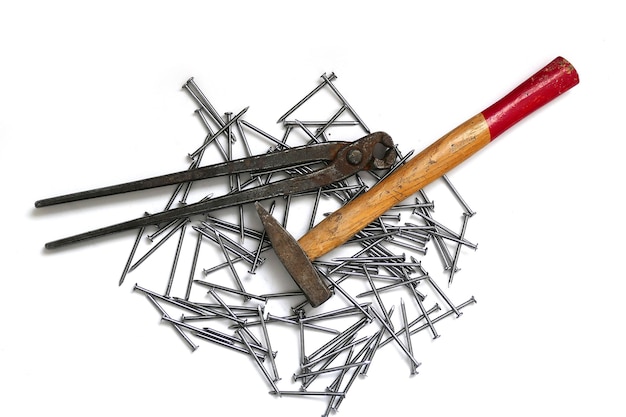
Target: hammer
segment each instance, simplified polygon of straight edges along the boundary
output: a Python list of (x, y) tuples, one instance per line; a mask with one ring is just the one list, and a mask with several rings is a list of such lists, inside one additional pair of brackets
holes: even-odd
[(276, 254), (313, 307), (319, 306), (331, 296), (331, 292), (321, 279), (311, 262), (341, 245), (389, 209), (410, 196), (464, 161), (522, 119), (579, 83), (579, 78), (575, 68), (564, 58), (558, 57), (551, 62), (494, 104), (466, 121), (436, 141), (366, 192), (331, 214), (309, 231), (297, 241), (257, 202), (256, 207)]

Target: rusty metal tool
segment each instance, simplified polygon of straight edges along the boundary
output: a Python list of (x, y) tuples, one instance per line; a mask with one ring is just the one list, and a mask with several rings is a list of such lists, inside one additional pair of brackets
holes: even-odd
[(579, 80), (576, 69), (563, 57), (558, 57), (493, 105), (460, 125), (426, 148), (368, 191), (331, 214), (297, 241), (257, 203), (257, 209), (276, 252), (288, 271), (304, 292), (313, 307), (318, 306), (332, 294), (316, 274), (311, 262), (341, 245), (393, 206), (399, 203), (464, 161), (523, 118), (578, 84)]
[(177, 219), (181, 219), (223, 208), (275, 197), (299, 193), (323, 187), (344, 179), (362, 170), (389, 168), (396, 159), (397, 155), (391, 137), (383, 132), (375, 132), (353, 142), (332, 142), (316, 143), (252, 157), (245, 158), (213, 165), (106, 187), (39, 200), (35, 203), (35, 207), (39, 208), (53, 205), (170, 185), (216, 177), (248, 172), (261, 172), (319, 162), (327, 162), (325, 166), (309, 173), (207, 200), (120, 223), (50, 242), (44, 246), (48, 249), (52, 249), (76, 242), (126, 230), (164, 223)]

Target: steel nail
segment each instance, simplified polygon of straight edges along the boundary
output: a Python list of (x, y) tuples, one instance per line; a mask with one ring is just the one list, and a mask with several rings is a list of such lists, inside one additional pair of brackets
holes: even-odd
[[(194, 352), (199, 346), (195, 344), (183, 330), (177, 324), (171, 323), (174, 328), (179, 334), (183, 338)], [(146, 296), (151, 303), (159, 310), (163, 317), (170, 317), (163, 307), (156, 301), (152, 295), (146, 293)]]
[[(204, 151), (211, 143), (215, 142), (223, 157), (227, 160), (227, 153), (223, 146), (218, 139), (218, 135), (214, 134), (213, 130), (211, 126), (204, 113), (200, 108), (196, 112), (200, 118), (206, 128), (208, 133), (203, 144), (204, 149), (202, 149), (198, 154), (198, 156), (202, 156)], [(188, 156), (193, 159), (195, 158), (190, 154)]]
[(370, 361), (363, 361), (349, 364), (332, 367), (321, 370), (316, 370), (294, 375), (294, 380), (306, 378), (317, 375), (338, 371), (355, 367), (358, 367), (366, 365), (370, 363)]
[[(405, 303), (401, 297), (401, 313), (403, 324), (405, 331), (407, 347), (412, 356), (413, 355), (413, 351), (411, 338), (409, 330), (406, 310)], [(413, 375), (417, 374), (415, 366), (411, 365), (411, 374)]]
[(457, 190), (453, 185), (445, 173), (441, 178), (444, 180), (456, 198), (463, 207), (464, 209), (466, 214), (470, 217), (477, 213), (472, 210), (470, 208), (465, 201), (461, 196)]
[[(269, 352), (272, 352), (272, 349), (268, 331), (263, 314), (263, 309), (261, 305), (258, 305), (257, 308), (258, 314), (267, 348)], [(281, 379), (279, 376), (278, 371), (273, 355), (268, 355), (269, 360), (273, 371), (274, 377), (275, 382)]]
[[(381, 328), (373, 337), (372, 345), (370, 346), (368, 351), (364, 353), (366, 359), (370, 360), (370, 364), (366, 365), (361, 369), (360, 374), (363, 376), (367, 376), (372, 361), (377, 352), (380, 345), (380, 342), (385, 331), (385, 328)], [(387, 314), (387, 316), (391, 317), (395, 310), (395, 305), (392, 305)]]
[[(436, 323), (449, 316), (455, 312), (453, 310), (449, 310), (432, 319), (432, 323)], [(472, 296), (469, 300), (457, 306), (457, 309), (460, 310), (471, 304), (476, 303), (476, 299)], [(428, 323), (421, 326), (410, 331), (410, 334), (413, 335), (417, 334), (419, 332), (429, 328)], [(389, 343), (395, 339), (391, 338), (391, 337), (381, 342), (381, 347)], [(411, 327), (415, 324), (417, 324), (418, 320), (415, 320), (408, 326)], [(401, 331), (396, 333), (396, 336), (404, 332), (403, 328)], [(423, 319), (421, 317), (417, 319)]]
[[(302, 99), (297, 103), (278, 119), (277, 124), (283, 121), (296, 110), (314, 95), (320, 90), (324, 87), (327, 81), (325, 80), (319, 84), (309, 93)], [(337, 78), (333, 71), (330, 76), (327, 77), (328, 80), (333, 80)]]
[(177, 231), (185, 225), (189, 220), (188, 218), (176, 221), (179, 223), (171, 230), (157, 243), (133, 265), (129, 269), (129, 273), (135, 269), (142, 263), (161, 246)]
[(417, 361), (395, 334), (393, 330), (385, 321), (383, 317), (377, 312), (375, 308), (370, 308), (376, 318), (385, 328), (391, 335), (392, 337), (397, 343), (411, 361), (417, 368), (422, 364)]
[(187, 81), (182, 87), (187, 90), (203, 109), (214, 118), (215, 123), (221, 127), (225, 125), (225, 123), (219, 113), (209, 101), (205, 95), (200, 89), (196, 83), (193, 77), (190, 77)]
[(370, 131), (363, 121), (354, 110), (348, 103), (331, 81), (324, 73), (321, 77), (325, 80), (327, 85), (331, 88), (338, 97), (342, 103), (352, 114), (359, 123), (364, 130), (368, 133), (370, 133)]
[(371, 287), (377, 301), (381, 309), (390, 328), (393, 330), (393, 325), (390, 318), (387, 314), (387, 311), (384, 305), (375, 285), (366, 267), (364, 265), (363, 270), (363, 271)]
[(257, 295), (247, 292), (226, 287), (216, 284), (196, 279), (194, 283), (207, 287), (211, 289), (217, 289), (222, 291), (229, 292), (235, 294), (244, 296), (247, 299), (255, 299), (266, 302), (268, 298), (262, 295)]
[[(401, 286), (404, 286), (418, 282), (425, 279), (429, 278), (428, 275), (420, 275), (422, 276), (412, 278), (394, 283), (386, 286), (377, 288), (378, 293), (384, 292)], [(371, 295), (375, 292), (372, 291), (366, 291), (355, 296), (358, 298)]]
[(174, 259), (169, 278), (165, 293), (165, 296), (168, 297), (170, 296), (171, 289), (173, 282), (182, 246), (185, 235), (187, 222), (186, 221), (180, 229), (180, 235), (175, 254)]
[(198, 234), (192, 262), (188, 282), (185, 295), (185, 300), (189, 300), (190, 295), (195, 273), (196, 268), (203, 236), (199, 232)]
[[(228, 130), (232, 124), (236, 122), (241, 116), (246, 113), (249, 107), (246, 107), (242, 110), (217, 131), (211, 138), (216, 138), (220, 135)], [(205, 142), (202, 146), (189, 155), (191, 158), (195, 159), (200, 153), (204, 149), (209, 145), (212, 140), (210, 140)]]
[(326, 351), (331, 350), (331, 347), (339, 345), (343, 341), (349, 338), (357, 332), (362, 328), (368, 323), (367, 317), (363, 317), (358, 321), (348, 328), (330, 340), (319, 348), (314, 352), (308, 356), (308, 360), (312, 360), (316, 358)]
[(343, 397), (344, 393), (340, 392), (322, 391), (279, 391), (276, 390), (268, 392), (273, 395), (286, 396), (336, 396)]
[[(265, 239), (266, 235), (266, 231), (264, 228), (259, 239), (259, 244), (256, 251), (255, 250), (254, 259), (252, 265), (249, 271), (251, 274), (255, 274), (255, 272), (259, 264), (259, 257), (263, 246), (266, 241)], [(272, 202), (269, 209), (269, 214), (272, 215), (275, 207), (275, 201), (272, 201)]]
[(256, 363), (263, 373), (267, 380), (274, 390), (274, 392), (281, 394), (273, 379), (267, 370), (260, 361), (253, 351), (251, 346), (242, 334), (240, 330), (236, 330), (237, 334), (241, 340), (245, 345), (249, 352), (250, 356), (252, 356)]
[(145, 230), (145, 227), (141, 227), (138, 233), (130, 253), (126, 264), (124, 268), (123, 272), (119, 281), (119, 285), (120, 287), (123, 283), (128, 272), (134, 256), (138, 247), (138, 245)]
[[(216, 238), (225, 258), (228, 263), (231, 270), (233, 276), (241, 292), (246, 292), (244, 287), (234, 265), (231, 260), (229, 255), (223, 243), (222, 236), (219, 232), (215, 231)], [(246, 301), (250, 298), (246, 297), (243, 299)]]
[[(458, 271), (457, 266), (460, 253), (462, 245), (463, 244), (459, 243), (456, 248), (455, 253), (453, 260), (449, 278), (448, 285), (451, 285), (456, 271)], [(468, 221), (470, 216), (464, 213), (463, 218), (463, 222), (461, 231), (460, 238), (463, 239), (466, 231)]]

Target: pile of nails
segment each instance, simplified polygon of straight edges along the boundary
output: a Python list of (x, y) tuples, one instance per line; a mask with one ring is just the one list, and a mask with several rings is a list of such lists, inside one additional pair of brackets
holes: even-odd
[[(414, 356), (416, 334), (423, 331), (434, 338), (439, 336), (436, 324), (447, 317), (459, 317), (465, 307), (475, 302), (474, 298), (458, 304), (452, 301), (442, 287), (441, 277), (431, 276), (424, 267), (426, 259), (434, 259), (436, 271), (448, 285), (454, 280), (462, 247), (477, 249), (465, 236), (468, 220), (474, 213), (445, 175), (439, 184), (457, 205), (459, 224), (448, 228), (434, 215), (434, 204), (423, 189), (410, 199), (394, 207), (328, 256), (315, 261), (314, 265), (329, 284), (334, 296), (319, 308), (312, 309), (273, 253), (252, 204), (244, 204), (195, 217), (139, 230), (120, 280), (120, 286), (129, 274), (154, 256), (173, 256), (172, 266), (166, 283), (156, 290), (154, 273), (150, 274), (150, 289), (135, 283), (134, 292), (141, 293), (193, 351), (203, 342), (221, 346), (228, 357), (246, 360), (272, 396), (318, 396), (324, 417), (338, 409), (359, 375), (367, 375), (378, 350), (389, 344), (394, 345), (401, 358), (398, 362), (414, 375), (420, 363)], [(336, 138), (340, 140), (356, 140), (370, 130), (335, 85), (336, 76), (323, 74), (317, 86), (278, 120), (282, 135), (278, 138), (244, 119), (245, 109), (237, 113), (219, 113), (191, 77), (183, 87), (199, 107), (195, 112), (206, 129), (206, 136), (198, 149), (190, 153), (192, 168), (252, 155), (254, 148), (267, 152)], [(389, 170), (360, 173), (344, 181), (309, 192), (265, 202), (287, 230), (298, 236), (315, 225), (329, 211), (335, 210), (364, 192), (406, 161), (413, 152), (403, 155), (397, 147), (399, 158)], [(265, 172), (261, 175), (240, 174), (211, 180), (211, 190), (238, 191), (309, 171), (312, 167), (302, 166), (279, 172)], [(208, 199), (212, 196), (194, 193), (194, 182), (178, 185), (164, 209), (192, 200)], [(182, 252), (189, 253), (190, 264), (181, 267)], [(163, 245), (175, 234), (179, 244)], [(297, 206), (297, 214), (289, 219), (291, 206)], [(284, 337), (283, 328), (290, 328), (288, 340)], [(316, 99), (328, 104), (311, 106)], [(175, 252), (166, 254), (163, 246), (169, 247)], [(220, 160), (206, 161), (208, 154)], [(436, 255), (426, 257), (428, 248)], [(392, 316), (398, 304), (401, 312)]]

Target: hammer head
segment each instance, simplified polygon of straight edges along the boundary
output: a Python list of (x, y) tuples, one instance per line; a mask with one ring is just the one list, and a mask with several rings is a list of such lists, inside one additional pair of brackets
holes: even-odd
[(330, 298), (332, 293), (322, 280), (306, 254), (292, 235), (287, 231), (262, 207), (260, 203), (256, 202), (255, 205), (256, 209), (277, 256), (291, 276), (307, 298), (312, 307), (317, 307)]

